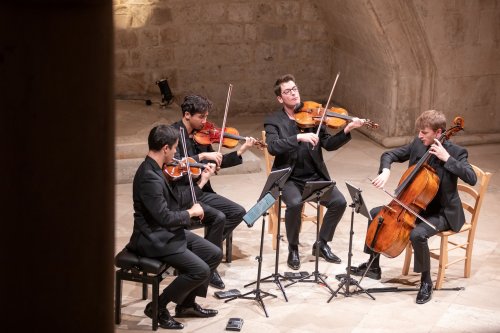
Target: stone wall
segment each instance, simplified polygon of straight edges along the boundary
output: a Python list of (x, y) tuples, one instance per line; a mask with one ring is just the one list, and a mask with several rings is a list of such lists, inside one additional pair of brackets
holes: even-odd
[(465, 143), (500, 142), (500, 115), (498, 105), (500, 101), (500, 1), (456, 1), (406, 0), (392, 1), (378, 0), (358, 1), (326, 0), (317, 2), (323, 13), (331, 13), (325, 19), (332, 28), (334, 44), (334, 72), (339, 71), (343, 72), (343, 83), (336, 92), (337, 100), (355, 113), (375, 120), (381, 124), (379, 132), (365, 131), (371, 137), (386, 146), (399, 145), (407, 141), (414, 133), (413, 125), (416, 117), (425, 109), (438, 109), (443, 111), (449, 120), (460, 114), (465, 120), (466, 135), (460, 139)]
[(344, 107), (353, 115), (372, 119), (382, 125), (378, 131), (363, 130), (369, 137), (386, 146), (400, 145), (412, 137), (414, 120), (424, 109), (442, 109), (450, 120), (458, 114), (464, 117), (470, 143), (500, 141), (500, 115), (497, 110), (500, 100), (500, 1), (368, 0), (253, 1), (225, 0), (198, 1), (188, 0), (115, 0), (116, 53), (116, 94), (118, 98), (160, 99), (156, 80), (166, 77), (178, 102), (188, 92), (205, 94), (215, 102), (217, 117), (224, 109), (229, 82), (234, 85), (229, 116), (244, 113), (265, 114), (277, 106), (272, 90), (273, 83), (278, 76), (288, 72), (295, 74), (304, 100), (326, 101), (337, 72), (341, 73), (334, 96), (334, 102)]
[(301, 1), (235, 1), (225, 0), (195, 1), (191, 0), (139, 1), (115, 0), (116, 52), (116, 94), (118, 98), (160, 98), (159, 89), (155, 84), (157, 80), (166, 77), (177, 101), (190, 92), (205, 94), (214, 102), (218, 113), (224, 112), (229, 83), (233, 85), (229, 116), (244, 113), (266, 113), (278, 106), (273, 92), (273, 84), (278, 76), (291, 72), (301, 84), (302, 93), (310, 99), (326, 98), (333, 80), (331, 76), (333, 40), (328, 36), (327, 26), (322, 22), (324, 16), (313, 2)]

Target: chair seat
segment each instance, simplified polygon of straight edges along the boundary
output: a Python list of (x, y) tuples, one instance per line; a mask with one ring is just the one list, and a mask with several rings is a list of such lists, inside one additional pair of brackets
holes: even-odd
[(116, 267), (123, 269), (135, 269), (146, 273), (153, 274), (159, 274), (167, 269), (167, 265), (158, 260), (151, 258), (141, 257), (131, 252), (125, 248), (115, 256), (115, 263)]
[(458, 232), (455, 232), (451, 230), (449, 230), (441, 232), (438, 233), (439, 236), (449, 236), (454, 235), (454, 234), (463, 232), (471, 230), (472, 226), (471, 224), (467, 223), (466, 222)]

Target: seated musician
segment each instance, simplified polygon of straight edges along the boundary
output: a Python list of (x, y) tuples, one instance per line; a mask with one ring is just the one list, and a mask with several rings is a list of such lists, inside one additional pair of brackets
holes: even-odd
[[(457, 177), (469, 184), (474, 185), (477, 180), (475, 172), (467, 160), (468, 156), (467, 150), (449, 141), (441, 143), (438, 139), (446, 128), (446, 119), (443, 113), (435, 110), (424, 111), (417, 119), (415, 125), (419, 135), (410, 144), (382, 153), (379, 171), (379, 175), (371, 182), (378, 188), (384, 188), (390, 174), (391, 163), (409, 161), (409, 166), (415, 165), (427, 151), (436, 158), (429, 159), (429, 165), (436, 170), (439, 180), (438, 192), (426, 208), (419, 215), (435, 226), (436, 230), (417, 218), (415, 227), (410, 234), (410, 238), (414, 251), (414, 272), (421, 272), (421, 284), (416, 299), (416, 304), (423, 304), (432, 299), (432, 282), (430, 272), (430, 254), (428, 244), (428, 238), (441, 231), (450, 230), (456, 231), (460, 230), (465, 221), (464, 213), (457, 189)], [(371, 251), (369, 247), (365, 245), (364, 252), (370, 254), (370, 261), (350, 269), (353, 274), (360, 276), (366, 272), (366, 276), (373, 279), (381, 279), (381, 269), (379, 265), (379, 255)], [(371, 216), (375, 217), (383, 207), (378, 207), (371, 210)], [(367, 271), (369, 263), (373, 258), (373, 262)]]
[[(287, 264), (292, 270), (298, 270), (301, 264), (298, 249), (302, 207), (301, 199), (306, 181), (331, 180), (322, 155), (322, 147), (329, 152), (340, 148), (351, 139), (350, 131), (363, 125), (365, 120), (356, 118), (335, 135), (330, 135), (326, 130), (326, 126), (322, 126), (319, 136), (312, 132), (304, 132), (297, 125), (294, 116), (294, 109), (301, 101), (299, 90), (292, 75), (288, 74), (281, 77), (275, 82), (274, 90), (278, 102), (283, 105), (278, 111), (268, 116), (265, 120), (266, 141), (269, 153), (275, 157), (272, 170), (292, 167), (292, 172), (285, 184), (282, 193), (283, 202), (286, 204), (285, 219), (286, 234), (289, 245), (289, 252)], [(330, 194), (323, 197), (320, 203), (327, 207), (319, 237), (319, 256), (329, 262), (340, 263), (341, 259), (332, 252), (328, 242), (332, 241), (336, 227), (343, 215), (347, 204), (343, 195), (335, 186)], [(316, 243), (312, 249), (312, 254), (315, 255)], [(312, 150), (312, 146), (317, 148)]]
[[(176, 128), (184, 128), (187, 134), (186, 143), (187, 155), (202, 163), (211, 162), (216, 163), (217, 168), (225, 168), (235, 166), (242, 163), (242, 155), (249, 147), (253, 146), (256, 140), (247, 136), (245, 143), (239, 147), (238, 151), (233, 151), (224, 155), (214, 150), (211, 144), (205, 145), (198, 144), (193, 137), (196, 131), (203, 129), (212, 106), (212, 102), (204, 96), (196, 95), (190, 95), (185, 97), (181, 106), (182, 112), (182, 119), (172, 125)], [(223, 240), (242, 222), (243, 217), (246, 213), (245, 209), (240, 205), (214, 192), (209, 180), (201, 189), (196, 188), (196, 196), (198, 201), (204, 204), (205, 210), (210, 207), (219, 213), (219, 218), (220, 222), (215, 221), (207, 222), (207, 229), (205, 238), (222, 249)], [(210, 279), (210, 285), (219, 289), (224, 289), (225, 285), (217, 271), (214, 271)], [(185, 153), (180, 146), (179, 151), (180, 157), (184, 157)], [(186, 182), (186, 177), (181, 181)]]
[[(149, 151), (144, 161), (139, 167), (135, 175), (133, 183), (134, 225), (133, 232), (127, 248), (138, 255), (157, 259), (175, 268), (179, 274), (163, 291), (159, 297), (158, 304), (159, 308), (158, 315), (159, 326), (166, 329), (182, 329), (183, 325), (171, 317), (167, 308), (169, 302), (176, 302), (175, 317), (214, 317), (218, 311), (203, 308), (195, 302), (197, 296), (206, 297), (210, 276), (219, 264), (222, 258), (222, 252), (218, 247), (187, 229), (191, 224), (191, 218), (210, 219), (199, 204), (192, 204), (192, 200), (181, 200), (192, 197), (187, 193), (182, 193), (165, 178), (162, 169), (163, 164), (171, 162), (175, 154), (179, 136), (179, 131), (171, 126), (159, 125), (151, 130), (148, 139)], [(153, 312), (151, 302), (145, 308), (144, 313), (151, 318)], [(203, 183), (208, 178), (208, 174), (212, 171), (209, 166), (204, 172)], [(183, 209), (186, 205), (191, 208)]]

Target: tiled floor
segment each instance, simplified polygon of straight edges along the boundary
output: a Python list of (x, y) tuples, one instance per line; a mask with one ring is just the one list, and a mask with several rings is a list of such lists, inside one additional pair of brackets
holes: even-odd
[[(463, 265), (457, 264), (448, 269), (443, 287), (464, 287), (464, 290), (441, 290), (434, 293), (432, 301), (424, 305), (415, 304), (416, 291), (373, 293), (375, 300), (362, 293), (347, 297), (340, 294), (327, 303), (331, 295), (325, 286), (313, 283), (301, 283), (285, 288), (288, 303), (274, 283), (261, 283), (259, 289), (274, 294), (277, 298), (265, 297), (263, 301), (269, 314), (268, 319), (256, 300), (239, 299), (226, 303), (213, 297), (215, 289), (209, 288), (209, 297), (198, 300), (202, 305), (220, 310), (216, 317), (208, 319), (179, 319), (185, 326), (183, 332), (223, 332), (228, 318), (239, 317), (244, 319), (243, 332), (390, 332), (394, 331), (413, 332), (500, 332), (500, 255), (498, 242), (500, 227), (498, 220), (500, 148), (500, 143), (487, 145), (468, 146), (470, 162), (494, 174), (483, 204), (477, 231), (471, 277), (467, 279), (463, 278)], [(385, 194), (371, 186), (367, 178), (376, 175), (380, 155), (385, 149), (358, 133), (353, 133), (353, 140), (341, 149), (324, 155), (328, 168), (338, 187), (351, 203), (344, 181), (349, 181), (362, 189), (364, 199), (369, 207), (389, 202)], [(255, 285), (245, 288), (243, 286), (256, 280), (258, 271), (257, 257), (259, 250), (262, 221), (258, 221), (251, 229), (242, 223), (234, 232), (233, 263), (221, 263), (219, 270), (228, 289), (239, 289), (242, 293), (254, 291)], [(144, 142), (152, 123), (176, 121), (179, 115), (177, 110), (159, 110), (154, 107), (146, 108), (136, 103), (117, 102), (118, 136), (117, 143)], [(249, 208), (253, 206), (266, 180), (263, 160), (261, 172), (232, 175), (220, 175), (213, 178), (213, 186), (217, 192)], [(140, 300), (140, 286), (124, 281), (123, 314), (122, 323), (117, 326), (116, 332), (145, 332), (151, 330), (151, 321), (142, 313), (147, 301)], [(342, 264), (330, 264), (320, 259), (319, 271), (327, 276), (327, 282), (334, 291), (339, 286), (334, 274), (345, 273), (348, 254), (351, 211), (349, 207), (338, 227), (331, 246), (334, 252), (342, 258)], [(131, 193), (131, 184), (116, 185), (116, 252), (127, 243), (133, 225)], [(392, 259), (381, 258), (383, 274), (381, 282), (368, 279), (360, 281), (363, 288), (391, 287), (412, 288), (418, 285), (419, 275), (412, 273), (406, 277), (401, 275), (403, 256)], [(315, 236), (315, 226), (307, 222), (303, 227), (300, 240), (301, 270), (310, 272), (315, 269), (311, 249)], [(358, 264), (367, 258), (361, 251), (364, 242), (366, 221), (360, 214), (354, 214), (353, 264)], [(248, 135), (259, 136), (262, 129), (262, 116), (228, 119), (228, 123)], [(266, 277), (274, 272), (275, 256), (266, 224), (261, 277)], [(387, 189), (394, 189), (406, 165), (395, 165)], [(278, 271), (282, 274), (288, 270), (286, 263), (286, 240), (282, 243)], [(437, 262), (433, 261), (433, 280), (436, 276)], [(254, 154), (262, 158), (262, 153), (255, 149)], [(170, 281), (168, 276), (163, 283)]]

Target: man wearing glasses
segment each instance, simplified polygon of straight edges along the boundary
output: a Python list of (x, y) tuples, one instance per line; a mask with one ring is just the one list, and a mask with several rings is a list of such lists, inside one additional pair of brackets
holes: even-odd
[[(328, 151), (332, 151), (341, 147), (351, 139), (350, 131), (363, 125), (366, 120), (355, 118), (335, 135), (328, 134), (323, 124), (318, 136), (315, 134), (316, 130), (310, 132), (304, 131), (296, 125), (294, 115), (296, 109), (300, 109), (301, 98), (293, 75), (288, 74), (281, 77), (275, 82), (274, 89), (278, 102), (283, 105), (278, 111), (268, 116), (265, 120), (266, 141), (269, 153), (275, 157), (272, 169), (276, 170), (291, 167), (292, 171), (282, 190), (282, 198), (287, 207), (285, 213), (285, 224), (287, 237), (289, 245), (289, 253), (287, 263), (291, 269), (298, 270), (301, 264), (298, 249), (302, 207), (301, 198), (306, 182), (311, 181), (331, 180), (322, 155), (322, 148)], [(335, 187), (331, 193), (322, 197), (321, 204), (327, 208), (319, 234), (319, 255), (329, 262), (340, 263), (341, 259), (332, 252), (328, 242), (332, 241), (335, 230), (346, 208), (347, 204), (343, 194)], [(314, 256), (316, 249), (316, 243), (311, 249)]]

